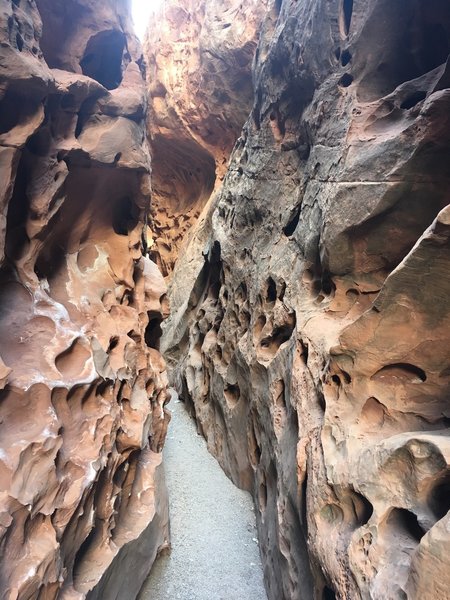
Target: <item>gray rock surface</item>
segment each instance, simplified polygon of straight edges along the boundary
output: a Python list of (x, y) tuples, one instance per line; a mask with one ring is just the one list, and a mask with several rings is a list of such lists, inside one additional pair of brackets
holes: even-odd
[(233, 480), (254, 494), (268, 593), (271, 600), (332, 598), (384, 600), (448, 598), (450, 570), (449, 501), (449, 294), (448, 209), (450, 182), (450, 93), (449, 64), (450, 14), (448, 0), (399, 2), (390, 0), (279, 0), (272, 2), (263, 22), (253, 70), (255, 104), (233, 151), (223, 185), (177, 263), (170, 286), (172, 313), (161, 343), (172, 370), (172, 380), (190, 408), (214, 453)]

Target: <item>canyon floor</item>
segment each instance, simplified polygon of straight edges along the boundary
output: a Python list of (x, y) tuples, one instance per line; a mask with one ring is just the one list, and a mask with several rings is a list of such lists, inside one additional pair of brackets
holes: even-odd
[(140, 595), (139, 600), (253, 600), (266, 600), (262, 570), (256, 536), (255, 516), (252, 501), (248, 494), (234, 486), (208, 451), (204, 440), (196, 431), (195, 425), (174, 392), (170, 406), (172, 419), (164, 452), (164, 461), (170, 501), (172, 551), (158, 559)]

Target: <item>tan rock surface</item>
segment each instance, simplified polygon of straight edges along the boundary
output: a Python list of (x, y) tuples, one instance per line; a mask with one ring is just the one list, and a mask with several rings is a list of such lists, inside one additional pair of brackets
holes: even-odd
[(160, 322), (167, 312), (164, 281), (155, 265), (144, 255), (143, 235), (149, 207), (150, 185), (150, 159), (145, 137), (146, 100), (140, 47), (130, 28), (128, 2), (44, 0), (5, 0), (0, 3), (0, 260), (0, 381), (2, 386), (0, 409), (0, 539), (2, 554), (0, 565), (0, 597), (9, 599), (116, 598), (117, 576), (133, 556), (134, 576), (121, 591), (120, 599), (135, 598), (160, 546), (167, 541), (167, 500), (161, 468), (161, 452), (168, 421), (165, 363), (158, 351)]
[(220, 187), (231, 151), (252, 106), (253, 94), (251, 70), (262, 18), (269, 0), (227, 0), (223, 2), (196, 2), (192, 0), (166, 0), (150, 23), (145, 49), (149, 72), (149, 132), (152, 151), (152, 184), (153, 190), (151, 227), (154, 244), (152, 252), (164, 275), (169, 274), (192, 226), (197, 220), (213, 191)]
[(170, 288), (172, 312), (162, 342), (178, 392), (190, 406), (211, 450), (234, 481), (253, 492), (258, 509), (259, 531), (269, 597), (273, 600), (321, 599), (432, 600), (450, 597), (449, 472), (449, 234), (450, 84), (448, 67), (450, 19), (447, 0), (427, 2), (285, 0), (271, 4), (263, 24), (253, 72), (255, 104), (232, 154), (222, 190), (177, 263)]

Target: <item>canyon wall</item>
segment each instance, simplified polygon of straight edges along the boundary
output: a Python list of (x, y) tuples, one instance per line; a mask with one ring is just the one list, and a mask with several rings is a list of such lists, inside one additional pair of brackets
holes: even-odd
[(262, 19), (269, 0), (228, 0), (224, 3), (187, 0), (164, 0), (160, 12), (150, 21), (145, 48), (148, 71), (149, 116), (148, 127), (152, 156), (152, 168), (151, 255), (165, 276), (170, 276), (179, 253), (184, 249), (189, 231), (199, 218), (212, 193), (221, 186), (231, 151), (251, 109), (253, 98), (252, 74), (251, 69)]
[[(172, 315), (166, 325), (162, 343), (177, 389), (192, 411), (210, 449), (233, 480), (254, 494), (268, 594), (271, 600), (333, 598), (387, 600), (448, 598), (450, 541), (449, 341), (450, 131), (450, 16), (447, 0), (397, 2), (383, 0), (273, 0), (265, 11), (253, 68), (253, 108), (236, 143), (222, 187), (192, 231), (189, 243), (178, 259), (169, 288)], [(178, 94), (191, 104), (182, 55), (170, 69)], [(221, 144), (216, 111), (198, 115), (203, 125), (215, 133), (215, 148)], [(175, 129), (163, 144), (183, 148), (185, 128), (178, 139)], [(159, 144), (154, 144), (155, 162), (167, 159)], [(169, 86), (156, 89), (152, 96), (167, 99)], [(210, 171), (199, 161), (199, 177), (206, 181)], [(224, 56), (226, 70), (236, 66)], [(223, 3), (207, 2), (208, 10)], [(186, 179), (183, 194), (191, 189)]]
[(164, 279), (145, 253), (150, 191), (150, 161), (146, 138), (146, 92), (141, 48), (131, 29), (128, 0), (1, 0), (0, 5), (0, 260), (0, 335), (1, 339), (0, 464), (0, 597), (10, 600), (103, 598), (135, 598), (159, 548), (167, 542), (167, 501), (160, 457), (168, 421), (164, 406), (167, 400), (165, 364), (158, 350), (161, 320), (167, 313)]

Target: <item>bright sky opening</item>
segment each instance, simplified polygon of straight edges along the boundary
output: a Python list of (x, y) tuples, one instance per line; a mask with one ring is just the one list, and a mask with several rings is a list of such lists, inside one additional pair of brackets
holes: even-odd
[(163, 2), (163, 0), (132, 0), (133, 18), (135, 26), (135, 30), (140, 39), (143, 40), (151, 16)]

